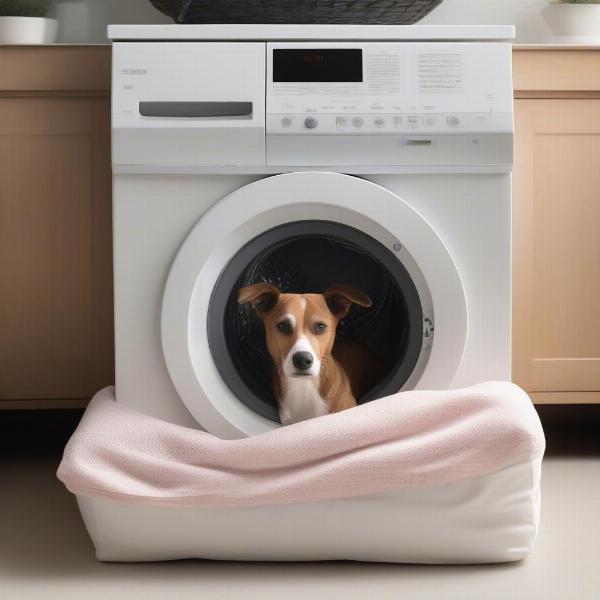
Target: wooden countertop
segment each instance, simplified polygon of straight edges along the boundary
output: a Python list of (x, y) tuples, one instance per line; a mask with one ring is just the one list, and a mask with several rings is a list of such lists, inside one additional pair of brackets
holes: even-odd
[(569, 50), (573, 51), (580, 50), (600, 50), (600, 44), (586, 44), (548, 43), (541, 43), (537, 44), (513, 44), (513, 50), (518, 51), (545, 50)]

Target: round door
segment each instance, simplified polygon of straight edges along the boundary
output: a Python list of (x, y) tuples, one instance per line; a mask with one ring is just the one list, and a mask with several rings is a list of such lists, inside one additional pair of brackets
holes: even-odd
[(462, 359), (468, 332), (467, 305), (461, 280), (451, 255), (433, 228), (400, 197), (377, 185), (356, 177), (334, 173), (304, 172), (271, 176), (243, 187), (221, 200), (197, 222), (174, 261), (165, 289), (162, 312), (162, 339), (164, 356), (172, 381), (189, 411), (204, 429), (222, 438), (236, 438), (260, 433), (279, 426), (277, 406), (273, 391), (271, 359), (267, 351), (262, 323), (249, 307), (237, 303), (237, 291), (244, 286), (264, 281), (277, 285), (285, 293), (321, 292), (331, 285), (342, 283), (359, 288), (373, 300), (371, 309), (354, 308), (338, 326), (336, 337), (357, 341), (377, 358), (380, 367), (377, 380), (358, 400), (363, 403), (405, 389), (443, 389), (450, 386)]

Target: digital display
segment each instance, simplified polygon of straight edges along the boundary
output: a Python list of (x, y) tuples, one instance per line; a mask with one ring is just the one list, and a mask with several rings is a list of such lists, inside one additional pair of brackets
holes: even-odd
[(363, 82), (362, 49), (340, 49), (273, 49), (273, 82)]

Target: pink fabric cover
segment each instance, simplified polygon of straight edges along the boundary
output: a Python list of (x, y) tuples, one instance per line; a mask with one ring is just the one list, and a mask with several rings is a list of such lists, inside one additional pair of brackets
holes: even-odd
[(339, 413), (310, 420), (249, 438), (237, 440), (221, 440), (205, 432), (168, 423), (127, 409), (114, 401), (114, 388), (105, 388), (95, 396), (68, 444), (57, 475), (74, 494), (102, 496), (124, 501), (175, 506), (252, 506), (315, 501), (394, 491), (407, 486), (436, 486), (486, 474), (543, 456), (545, 441), (539, 419), (527, 394), (512, 383), (490, 382), (468, 388), (448, 391), (406, 391)]

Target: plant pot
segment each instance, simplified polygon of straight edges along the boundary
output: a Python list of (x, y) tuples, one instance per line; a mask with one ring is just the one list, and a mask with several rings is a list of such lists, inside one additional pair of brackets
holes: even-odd
[(106, 29), (108, 22), (108, 0), (55, 0), (55, 14), (59, 22), (58, 40), (62, 43), (107, 43)]
[(57, 34), (57, 29), (58, 25), (55, 19), (39, 17), (7, 16), (0, 16), (0, 44), (46, 44), (55, 42)]
[(545, 8), (542, 12), (556, 41), (565, 43), (596, 44), (600, 43), (600, 4), (553, 4)]

